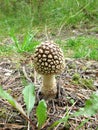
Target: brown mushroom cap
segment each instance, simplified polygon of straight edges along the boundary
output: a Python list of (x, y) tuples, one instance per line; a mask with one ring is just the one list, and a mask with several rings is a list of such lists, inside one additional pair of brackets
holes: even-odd
[(64, 68), (65, 65), (64, 60), (63, 52), (61, 50), (58, 45), (52, 42), (46, 42), (42, 43), (36, 48), (34, 56), (34, 66), (36, 71), (40, 74), (45, 75), (54, 74), (58, 74), (62, 72)]

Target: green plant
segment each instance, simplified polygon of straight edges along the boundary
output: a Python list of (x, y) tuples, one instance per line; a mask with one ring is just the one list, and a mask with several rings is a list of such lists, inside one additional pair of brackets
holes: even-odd
[[(87, 123), (91, 116), (96, 115), (94, 114), (98, 113), (98, 94), (97, 93), (93, 93), (88, 100), (87, 99), (84, 107), (85, 108), (80, 108), (79, 111), (75, 112), (71, 115), (70, 116), (70, 111), (72, 111), (67, 109), (66, 113), (65, 113), (64, 117), (61, 118), (63, 119), (60, 119), (54, 122), (48, 129), (49, 130), (51, 130), (59, 124), (64, 123), (66, 127), (67, 123), (68, 125), (68, 120), (73, 117), (81, 116), (85, 116), (87, 118), (85, 120), (81, 122), (79, 126), (78, 125), (77, 130), (79, 130), (79, 128), (80, 128), (86, 123)], [(72, 106), (73, 106), (76, 104), (74, 103)]]
[(72, 77), (72, 83), (77, 84), (82, 87), (86, 88), (87, 89), (88, 88), (92, 90), (95, 90), (95, 88), (93, 84), (93, 80), (91, 79), (85, 79), (81, 77), (78, 73), (75, 73)]
[[(30, 84), (24, 88), (23, 91), (24, 102), (25, 102), (27, 110), (27, 114), (23, 109), (22, 106), (10, 95), (5, 91), (3, 90), (1, 86), (0, 87), (0, 97), (6, 100), (15, 108), (19, 111), (28, 122), (28, 130), (30, 129), (30, 125), (32, 126), (32, 130), (34, 130), (35, 127), (32, 121), (29, 117), (29, 115), (31, 111), (34, 106), (35, 100), (35, 96), (34, 85), (32, 84)], [(47, 106), (44, 100), (41, 100), (38, 105), (37, 108), (36, 114), (38, 119), (38, 126), (39, 130), (40, 130), (40, 129), (44, 123), (47, 118)], [(41, 111), (41, 110), (43, 110), (43, 115)], [(44, 116), (41, 116), (42, 115)]]
[(81, 58), (89, 59), (98, 60), (98, 54), (97, 56), (98, 50), (98, 39), (96, 37), (88, 36), (87, 37), (83, 36), (77, 36), (79, 37), (71, 38), (70, 38), (65, 41), (64, 40), (62, 41), (63, 40), (59, 41), (61, 40), (56, 40), (59, 45), (60, 45), (63, 50), (66, 57)]
[[(35, 99), (34, 86), (31, 85), (33, 84), (30, 84), (24, 88), (23, 93), (24, 100), (27, 108), (27, 114), (29, 120), (29, 116), (29, 115), (33, 107), (34, 107)], [(30, 129), (29, 121), (28, 122), (28, 130)]]
[[(12, 28), (15, 30), (15, 33), (19, 32), (21, 32), (19, 33), (24, 32), (28, 30), (28, 28), (31, 28), (33, 18), (32, 15), (34, 13), (31, 13), (31, 7), (28, 3), (23, 0), (19, 1), (15, 0), (3, 0), (5, 1), (1, 1), (0, 12), (1, 17), (0, 26), (0, 33), (4, 35), (8, 35), (9, 33), (9, 29)], [(29, 27), (28, 26), (29, 24)], [(25, 31), (24, 30), (25, 28)]]
[(97, 53), (98, 39), (91, 37), (79, 37), (76, 39), (75, 40), (76, 47), (73, 49), (75, 50), (74, 57), (79, 58), (83, 57), (89, 59), (93, 59), (98, 60), (98, 55), (96, 55)]
[(65, 114), (64, 113), (65, 118), (64, 116), (63, 118), (56, 121), (47, 129), (50, 130), (51, 130), (58, 125), (62, 123), (65, 123), (63, 124), (68, 125), (68, 120), (70, 117), (69, 113), (70, 115), (70, 109), (69, 111), (67, 107), (67, 110)]
[(27, 52), (34, 51), (36, 45), (40, 44), (39, 43), (36, 39), (35, 41), (35, 38), (34, 38), (37, 32), (33, 33), (28, 32), (27, 34), (26, 32), (26, 36), (25, 34), (23, 41), (21, 42), (18, 40), (13, 31), (11, 31), (10, 34), (11, 37), (14, 42), (14, 44), (13, 48), (18, 52)]
[[(2, 89), (1, 85), (0, 88), (0, 97), (7, 100), (11, 105), (15, 108), (25, 117), (27, 117), (22, 107), (19, 103), (17, 103), (15, 99), (10, 95), (8, 94), (10, 93), (8, 93)], [(29, 118), (27, 118), (27, 119), (28, 119)]]
[(10, 54), (12, 51), (12, 47), (9, 45), (2, 45), (4, 44), (0, 45), (0, 56), (3, 55)]
[[(97, 25), (97, 21), (98, 15), (97, 10), (98, 4), (97, 0), (74, 0), (67, 1), (69, 0), (48, 0), (50, 1), (41, 0), (35, 1), (37, 0), (23, 0), (19, 1), (15, 0), (3, 0), (2, 2), (1, 0), (0, 10), (0, 14), (1, 18), (0, 23), (0, 33), (4, 35), (7, 35), (9, 31), (9, 28), (14, 28), (16, 33), (26, 32), (29, 29), (27, 28), (31, 28), (35, 26), (40, 27), (47, 25), (48, 25), (49, 30), (50, 28), (54, 30), (54, 28), (55, 30), (58, 26), (60, 31), (65, 27), (73, 27), (71, 26), (77, 27), (78, 25), (85, 26), (85, 24), (90, 27), (90, 25)], [(93, 23), (92, 21), (93, 18)]]
[(82, 87), (87, 88), (94, 90), (95, 90), (95, 88), (93, 84), (94, 84), (92, 79), (81, 79), (79, 82)]
[(97, 93), (93, 93), (87, 101), (86, 99), (85, 106), (84, 108), (79, 108), (81, 109), (77, 112), (73, 114), (76, 116), (81, 116), (79, 115), (90, 116), (88, 117), (92, 116), (98, 112), (98, 94)]
[(39, 104), (36, 110), (36, 114), (38, 121), (38, 129), (40, 130), (42, 126), (45, 122), (47, 118), (47, 106), (44, 100), (41, 100), (39, 103)]
[[(49, 130), (50, 130), (59, 125), (62, 123), (64, 123), (65, 126), (68, 126), (68, 120), (73, 117), (82, 116), (86, 117), (87, 118), (83, 121), (81, 123), (77, 128), (77, 130), (83, 126), (90, 118), (91, 116), (95, 115), (98, 111), (98, 93), (93, 93), (88, 100), (86, 100), (84, 108), (80, 108), (77, 112), (74, 112), (74, 113), (70, 115), (70, 114), (71, 109), (70, 108), (69, 110), (67, 106), (67, 109), (64, 115), (62, 118), (54, 122), (48, 129)], [(31, 111), (34, 106), (35, 101), (35, 97), (34, 86), (31, 84), (29, 84), (29, 85), (25, 87), (23, 91), (23, 95), (27, 110), (27, 115), (26, 113), (23, 109), (21, 105), (17, 102), (16, 101), (15, 99), (0, 87), (0, 97), (7, 100), (11, 105), (19, 111), (28, 122), (28, 130), (29, 130), (31, 124), (32, 128), (32, 130), (33, 130), (35, 126), (34, 125), (32, 121), (29, 117), (29, 115)], [(38, 121), (38, 129), (40, 130), (45, 122), (47, 118), (47, 106), (44, 100), (41, 100), (38, 105), (36, 109), (36, 114)], [(73, 103), (71, 108), (75, 105), (75, 102)], [(29, 123), (30, 121), (30, 125)]]
[(81, 77), (80, 77), (79, 73), (75, 73), (72, 77), (72, 81), (73, 80), (78, 82), (79, 81)]

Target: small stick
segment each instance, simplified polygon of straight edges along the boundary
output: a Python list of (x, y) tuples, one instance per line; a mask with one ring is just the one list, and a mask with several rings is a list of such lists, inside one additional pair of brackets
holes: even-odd
[[(68, 113), (70, 113), (73, 107), (76, 103), (77, 101), (71, 106), (71, 107)], [(54, 130), (58, 130), (58, 128), (61, 123), (59, 123), (54, 129)], [(63, 118), (66, 116), (66, 112), (62, 117)]]
[(37, 83), (37, 74), (34, 68), (34, 85), (38, 84)]
[(26, 72), (25, 66), (23, 66), (22, 69), (23, 69), (23, 73), (27, 80), (31, 82), (32, 84), (32, 81), (28, 76)]

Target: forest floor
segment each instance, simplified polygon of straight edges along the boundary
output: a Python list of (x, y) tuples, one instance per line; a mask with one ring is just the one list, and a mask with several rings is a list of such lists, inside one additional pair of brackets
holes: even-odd
[[(88, 60), (84, 58), (77, 59), (73, 58), (65, 58), (66, 67), (61, 75), (56, 76), (58, 92), (56, 98), (55, 98), (51, 100), (46, 100), (48, 117), (47, 116), (47, 120), (43, 126), (41, 130), (48, 130), (49, 127), (56, 121), (62, 118), (63, 117), (67, 116), (67, 111), (68, 111), (70, 115), (74, 113), (85, 106), (85, 101), (90, 98), (90, 97), (94, 92), (98, 93), (98, 61), (94, 60)], [(23, 103), (23, 98), (22, 91), (26, 84), (30, 82), (31, 80), (34, 84), (35, 76), (33, 65), (32, 56), (31, 56), (27, 54), (20, 55), (15, 53), (13, 56), (1, 56), (0, 61), (0, 84), (3, 88), (5, 90), (11, 95), (14, 97), (17, 102), (21, 104), (24, 110), (26, 110), (26, 107), (24, 101)], [(0, 98), (0, 130), (27, 130), (27, 120), (14, 108), (5, 100)], [(51, 130), (98, 130), (98, 114), (95, 115), (90, 117), (86, 116), (73, 117), (69, 118), (66, 125), (64, 123), (60, 123), (54, 128)], [(39, 101), (41, 97), (40, 96), (39, 90), (41, 86), (41, 76), (37, 74), (36, 79), (35, 89), (36, 93), (36, 102), (32, 111), (30, 115), (31, 120), (32, 120), (35, 127), (35, 130), (37, 130), (37, 124), (36, 109)], [(89, 35), (95, 36), (98, 37), (98, 33), (93, 33)], [(77, 31), (73, 31), (72, 36), (74, 32), (74, 36), (79, 34), (80, 35)], [(67, 38), (67, 37), (64, 32), (62, 38), (63, 39)], [(91, 31), (86, 31), (85, 35), (86, 35)], [(85, 123), (86, 118), (87, 119), (89, 120)], [(9, 44), (12, 41), (8, 41)], [(84, 32), (80, 34), (83, 35)], [(7, 43), (6, 41), (4, 44)], [(69, 35), (71, 35), (70, 32)], [(40, 36), (43, 37), (45, 36)]]
[[(61, 119), (61, 118), (66, 116), (66, 112), (68, 109), (70, 115), (81, 108), (85, 106), (85, 102), (90, 96), (93, 92), (98, 92), (98, 61), (82, 59), (78, 59), (66, 58), (65, 59), (66, 66), (64, 72), (56, 77), (57, 79), (58, 89), (58, 93), (56, 98), (51, 100), (47, 100), (46, 103), (48, 107), (47, 108), (48, 115), (46, 123), (43, 126), (41, 130), (47, 130), (56, 120)], [(4, 57), (0, 59), (0, 83), (2, 86), (4, 90), (5, 90), (14, 97), (17, 101), (19, 103), (23, 106), (24, 110), (26, 109), (24, 104), (23, 99), (22, 91), (24, 87), (25, 81), (29, 82), (28, 79), (30, 79), (33, 83), (34, 81), (34, 70), (32, 64), (31, 58), (27, 56), (23, 57), (19, 57), (18, 59), (14, 57)], [(21, 114), (17, 112), (17, 110), (12, 107), (7, 101), (0, 98), (0, 130), (26, 130), (27, 128), (27, 121), (23, 118)], [(57, 125), (53, 130), (76, 130), (77, 128), (80, 130), (98, 130), (98, 114), (95, 115), (89, 118), (90, 119), (80, 127), (78, 128), (79, 124), (86, 120), (88, 117), (84, 116), (81, 116), (68, 119), (68, 121), (66, 125), (62, 123)], [(41, 85), (41, 77), (37, 74), (36, 82), (35, 86), (36, 96), (36, 102), (34, 107), (30, 115), (31, 119), (33, 115), (33, 124), (35, 125), (35, 129), (37, 129), (37, 119), (35, 113), (38, 102), (41, 99), (37, 98), (40, 97), (38, 91)]]

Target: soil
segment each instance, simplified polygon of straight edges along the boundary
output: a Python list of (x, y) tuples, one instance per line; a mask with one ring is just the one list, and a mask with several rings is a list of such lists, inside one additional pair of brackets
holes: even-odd
[[(73, 59), (67, 58), (65, 59), (66, 65), (64, 72), (60, 75), (56, 76), (58, 92), (55, 98), (53, 99), (46, 99), (48, 118), (47, 116), (47, 120), (45, 123), (42, 127), (41, 130), (48, 130), (48, 129), (56, 120), (61, 119), (61, 118), (66, 116), (66, 112), (68, 109), (70, 115), (75, 112), (79, 110), (79, 108), (81, 108), (85, 106), (85, 102), (90, 96), (93, 92), (98, 92), (98, 61), (89, 60), (83, 59)], [(34, 107), (30, 115), (30, 119), (32, 120), (34, 128), (35, 130), (39, 129), (37, 127), (36, 108), (40, 99), (44, 98), (40, 94), (39, 90), (41, 86), (41, 76), (37, 74), (37, 77), (35, 74), (32, 63), (32, 58), (26, 55), (24, 59), (20, 58), (21, 59), (16, 60), (12, 58), (1, 58), (0, 61), (0, 83), (4, 90), (5, 90), (14, 97), (17, 102), (21, 104), (24, 110), (26, 110), (26, 107), (24, 102), (23, 99), (22, 91), (25, 86), (26, 82), (31, 82), (35, 84), (36, 98), (36, 102)], [(27, 120), (14, 108), (5, 100), (0, 98), (0, 130), (26, 130), (27, 128)], [(51, 130), (76, 130), (80, 123), (81, 123), (88, 118), (84, 116), (80, 116), (78, 117), (70, 118), (67, 123), (68, 124), (61, 123), (60, 125), (60, 123), (55, 127)], [(88, 122), (84, 123), (85, 124), (78, 129), (80, 130), (98, 130), (98, 114), (97, 114), (89, 118)], [(31, 130), (33, 129), (31, 126)]]

